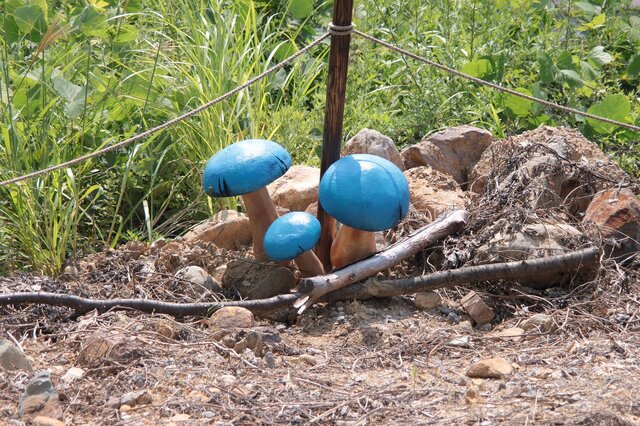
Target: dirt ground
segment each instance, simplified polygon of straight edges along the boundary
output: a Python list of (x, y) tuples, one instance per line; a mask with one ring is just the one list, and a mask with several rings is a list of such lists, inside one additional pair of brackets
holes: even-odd
[[(373, 424), (640, 425), (640, 264), (637, 253), (627, 254), (624, 265), (603, 257), (595, 274), (565, 275), (559, 285), (539, 290), (510, 282), (495, 282), (438, 289), (443, 305), (432, 309), (421, 309), (413, 296), (318, 304), (297, 317), (259, 318), (247, 328), (225, 331), (212, 327), (208, 318), (188, 317), (180, 319), (131, 311), (91, 312), (81, 316), (66, 308), (41, 305), (0, 306), (0, 335), (21, 345), (35, 371), (48, 370), (58, 392), (64, 421), (67, 425), (306, 424)], [(607, 158), (572, 130), (543, 128), (517, 136), (492, 150), (478, 164), (490, 172), (481, 182), (484, 193), (472, 197), (470, 224), (461, 235), (452, 236), (380, 275), (389, 278), (411, 276), (487, 262), (477, 257), (483, 250), (505, 262), (515, 252), (492, 245), (496, 235), (514, 235), (531, 225), (566, 223), (575, 226), (581, 237), (562, 240), (564, 251), (609, 244), (580, 219), (593, 193), (623, 183), (622, 172), (596, 156)], [(176, 271), (186, 266), (201, 266), (213, 275), (232, 260), (251, 259), (251, 252), (230, 252), (205, 244), (186, 246), (182, 240), (151, 244), (135, 243), (78, 260), (76, 272), (54, 279), (22, 274), (0, 279), (2, 293), (39, 291), (71, 294), (98, 299), (143, 298), (174, 302), (210, 301), (214, 298), (175, 279)], [(0, 371), (0, 424), (22, 425), (17, 406), (32, 373)], [(489, 326), (472, 326), (460, 304), (461, 298), (473, 288), (496, 314)], [(499, 378), (470, 379), (466, 373), (475, 362), (502, 357), (512, 371)], [(502, 332), (522, 324), (536, 314), (547, 314), (551, 321), (545, 329), (531, 329), (521, 336), (503, 336)], [(424, 220), (413, 214), (385, 239), (395, 242), (425, 224)], [(569, 154), (555, 155), (544, 146), (569, 144)], [(562, 183), (563, 192), (553, 193), (552, 182)]]
[[(3, 331), (18, 339), (36, 371), (48, 368), (60, 397), (66, 424), (283, 424), (287, 423), (356, 424), (591, 424), (624, 425), (640, 424), (640, 316), (640, 302), (604, 308), (592, 291), (578, 296), (567, 289), (556, 289), (550, 294), (526, 294), (516, 288), (488, 299), (500, 312), (490, 331), (447, 322), (448, 305), (466, 291), (462, 288), (441, 292), (446, 306), (431, 311), (417, 308), (409, 297), (315, 306), (291, 325), (262, 319), (254, 329), (264, 335), (265, 352), (273, 353), (258, 359), (249, 348), (240, 354), (224, 346), (203, 319), (174, 320), (170, 317), (129, 312), (91, 313), (79, 318), (69, 318), (70, 312), (62, 308), (32, 307), (25, 311), (3, 312)], [(6, 424), (18, 419), (18, 402), (31, 375), (0, 370), (0, 416)], [(552, 315), (557, 328), (549, 332), (531, 331), (518, 341), (512, 337), (495, 337), (496, 332), (519, 324), (536, 310)], [(514, 366), (514, 373), (502, 379), (471, 379), (464, 374), (471, 364), (482, 359), (502, 357)], [(141, 403), (121, 408), (121, 398), (130, 391), (142, 394)], [(71, 380), (62, 378), (71, 367), (82, 367), (84, 376)], [(637, 295), (640, 287), (636, 276), (627, 286)], [(624, 290), (614, 284), (598, 294)], [(96, 350), (96, 339), (105, 345)]]

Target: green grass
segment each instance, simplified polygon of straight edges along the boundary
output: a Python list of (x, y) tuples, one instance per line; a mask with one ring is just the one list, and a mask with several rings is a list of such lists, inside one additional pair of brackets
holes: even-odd
[[(132, 0), (7, 0), (0, 4), (0, 179), (4, 179), (66, 161), (159, 124), (216, 97), (255, 76), (324, 32), (331, 15), (331, 1), (289, 1), (157, 0)], [(328, 45), (323, 46), (239, 94), (166, 131), (117, 152), (113, 152), (73, 168), (0, 189), (0, 269), (5, 272), (23, 268), (54, 275), (67, 262), (87, 252), (134, 239), (150, 240), (162, 236), (175, 236), (220, 208), (237, 208), (237, 199), (211, 200), (203, 194), (199, 177), (203, 164), (215, 151), (243, 138), (269, 138), (281, 142), (291, 153), (296, 163), (317, 164), (322, 132)], [(565, 1), (555, 8), (547, 1), (510, 0), (357, 0), (354, 17), (358, 28), (451, 67), (565, 105), (640, 125), (640, 16), (622, 1)], [(352, 44), (344, 128), (345, 140), (363, 127), (376, 128), (405, 146), (438, 129), (460, 124), (475, 124), (503, 137), (545, 124), (574, 126), (600, 145), (633, 174), (639, 175), (637, 134), (550, 111), (445, 74), (354, 37)]]

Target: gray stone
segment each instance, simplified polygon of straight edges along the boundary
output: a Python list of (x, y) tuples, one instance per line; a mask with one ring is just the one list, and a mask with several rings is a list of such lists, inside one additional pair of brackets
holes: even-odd
[(247, 215), (233, 210), (222, 210), (214, 215), (213, 218), (196, 226), (184, 236), (184, 241), (189, 245), (213, 243), (216, 247), (232, 250), (236, 250), (244, 246), (250, 245), (252, 241), (251, 227), (249, 219)]
[(493, 136), (489, 131), (471, 126), (465, 125), (446, 129), (429, 137), (417, 144), (402, 150), (401, 155), (406, 169), (422, 166), (430, 166), (434, 169), (451, 176), (465, 189), (469, 180), (469, 176), (474, 166), (480, 159), (483, 153), (493, 140)]
[(176, 272), (177, 283), (178, 287), (184, 290), (184, 293), (197, 299), (201, 297), (203, 293), (210, 292), (216, 293), (221, 291), (222, 289), (219, 283), (202, 268), (198, 266), (188, 266)]
[(287, 293), (296, 285), (296, 280), (293, 273), (289, 268), (277, 265), (255, 263), (242, 260), (234, 260), (228, 263), (227, 268), (223, 277), (223, 287), (227, 289), (231, 288), (236, 290), (244, 299), (261, 299)]
[(27, 385), (26, 389), (19, 403), (19, 415), (27, 419), (32, 419), (38, 416), (44, 416), (58, 419), (62, 419), (62, 409), (59, 403), (59, 396), (52, 383), (49, 371), (42, 371), (35, 375)]
[(0, 340), (0, 367), (1, 367), (9, 371), (18, 370), (32, 371), (31, 363), (27, 358), (24, 353), (9, 340)]
[(392, 139), (375, 130), (364, 128), (346, 143), (341, 152), (342, 156), (354, 154), (369, 154), (378, 156), (387, 159), (396, 165), (402, 171), (406, 170), (399, 152), (395, 144)]

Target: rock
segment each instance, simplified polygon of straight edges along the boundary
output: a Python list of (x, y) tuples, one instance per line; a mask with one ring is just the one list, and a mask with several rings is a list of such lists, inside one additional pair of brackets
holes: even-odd
[(223, 279), (224, 274), (227, 268), (227, 267), (226, 263), (216, 268), (213, 273), (212, 276), (217, 283), (221, 283)]
[(507, 329), (495, 332), (490, 334), (490, 337), (501, 338), (508, 338), (511, 340), (516, 342), (521, 340), (525, 332), (526, 331), (519, 327), (512, 327)]
[(466, 348), (471, 348), (471, 340), (470, 336), (462, 336), (453, 339), (447, 343), (448, 346)]
[(85, 373), (86, 372), (82, 369), (77, 367), (72, 367), (62, 376), (62, 380), (67, 383), (70, 383), (75, 380), (83, 377)]
[(491, 309), (476, 292), (471, 291), (460, 300), (460, 304), (474, 321), (479, 324), (489, 323), (495, 316), (494, 312)]
[(241, 354), (247, 349), (251, 349), (256, 357), (262, 357), (263, 353), (264, 343), (263, 336), (261, 333), (251, 330), (249, 330), (243, 338), (235, 344), (233, 348), (236, 353)]
[(474, 166), (480, 159), (483, 153), (493, 140), (493, 136), (489, 131), (471, 126), (464, 125), (447, 129), (431, 136), (419, 143), (403, 150), (401, 154), (406, 169), (422, 166), (429, 166), (438, 171), (452, 177), (462, 188), (466, 188), (470, 174)]
[(532, 331), (530, 330), (547, 333), (555, 330), (556, 326), (554, 321), (552, 317), (546, 314), (539, 313), (532, 316), (518, 326), (525, 331)]
[(375, 130), (365, 128), (360, 131), (346, 143), (341, 152), (341, 156), (356, 154), (369, 154), (378, 156), (387, 159), (396, 165), (402, 171), (406, 170), (399, 151), (392, 139)]
[(128, 363), (145, 355), (145, 344), (141, 343), (133, 336), (127, 335), (123, 332), (114, 330), (109, 332), (103, 331), (98, 331), (86, 337), (82, 342), (82, 346), (77, 359), (80, 366), (92, 368), (112, 364), (120, 365)]
[(503, 358), (493, 358), (480, 361), (470, 366), (466, 373), (467, 377), (478, 378), (502, 378), (511, 375), (513, 371), (513, 367)]
[(26, 389), (19, 403), (19, 414), (27, 420), (33, 419), (38, 416), (48, 417), (60, 420), (63, 418), (58, 393), (55, 389), (51, 381), (50, 373), (47, 371), (42, 371), (35, 375), (27, 385)]
[[(501, 172), (508, 169), (513, 160), (513, 155), (516, 151), (527, 149), (534, 145), (539, 144), (549, 148), (575, 164), (598, 175), (615, 182), (628, 181), (629, 177), (594, 144), (588, 140), (576, 130), (560, 127), (539, 126), (541, 127), (506, 139), (493, 142), (489, 148), (485, 150), (480, 159), (471, 172), (470, 179), (471, 183), (469, 190), (481, 194), (485, 192), (488, 182), (496, 176), (496, 171)], [(593, 179), (590, 172), (585, 178), (579, 173), (566, 175), (561, 183), (560, 198), (571, 203), (572, 213), (584, 212), (588, 204), (592, 194), (605, 188), (609, 183), (603, 179)], [(541, 155), (539, 150), (531, 150), (537, 155)]]
[(276, 367), (276, 363), (274, 354), (270, 351), (269, 351), (265, 353), (263, 358), (265, 363), (267, 367), (268, 368), (272, 369)]
[(233, 210), (222, 210), (214, 215), (213, 218), (196, 226), (183, 237), (185, 242), (189, 245), (194, 245), (200, 243), (214, 243), (217, 247), (231, 250), (237, 250), (242, 247), (250, 245), (252, 241), (251, 227), (249, 219), (247, 215)]
[(583, 222), (592, 222), (597, 226), (602, 238), (613, 240), (608, 246), (609, 253), (617, 257), (631, 254), (640, 250), (640, 200), (628, 189), (608, 189), (595, 195), (586, 211)]
[(473, 327), (472, 323), (469, 320), (461, 321), (459, 325), (458, 323), (458, 328), (460, 332), (465, 333), (472, 333), (473, 331)]
[(215, 328), (222, 329), (252, 328), (255, 324), (255, 320), (252, 312), (244, 308), (238, 307), (225, 307), (216, 311), (209, 319), (209, 326)]
[[(512, 233), (498, 232), (485, 244), (479, 247), (476, 251), (475, 259), (480, 263), (488, 263), (505, 262), (550, 256), (571, 250), (572, 243), (579, 244), (584, 237), (582, 233), (570, 225), (560, 223), (558, 224), (546, 223), (548, 224), (533, 224), (521, 226), (519, 230)], [(573, 276), (573, 273), (544, 273), (518, 280), (523, 285), (535, 288), (545, 288), (561, 283), (565, 277)]]
[(32, 421), (32, 425), (35, 426), (65, 426), (65, 423), (57, 419), (49, 417), (43, 416), (36, 416)]
[(120, 408), (125, 405), (132, 407), (139, 405), (150, 404), (152, 401), (152, 397), (150, 393), (145, 390), (140, 390), (142, 391), (130, 392), (126, 393), (120, 397)]
[(234, 289), (245, 299), (261, 299), (287, 293), (296, 285), (296, 280), (293, 273), (289, 268), (277, 265), (249, 262), (242, 260), (234, 260), (228, 263), (227, 268), (223, 277), (223, 287), (226, 289)]
[(467, 203), (469, 203), (469, 199), (456, 182), (451, 177), (444, 174), (427, 166), (420, 166), (405, 171), (404, 174), (408, 182), (411, 196), (411, 203), (415, 209), (425, 214), (432, 220), (452, 206), (460, 208), (464, 208)]
[(414, 300), (414, 304), (419, 307), (423, 309), (434, 309), (442, 306), (442, 299), (440, 295), (435, 292), (430, 291), (428, 292), (417, 293)]
[(0, 342), (0, 367), (1, 367), (9, 371), (20, 370), (24, 370), (30, 372), (32, 371), (31, 363), (20, 348), (16, 347), (11, 341), (2, 339)]
[(291, 211), (304, 211), (312, 203), (317, 202), (318, 198), (318, 189), (320, 177), (320, 172), (319, 168), (302, 165), (294, 165), (282, 176), (267, 186), (267, 189), (275, 205), (285, 208)]
[(202, 268), (198, 266), (188, 266), (177, 271), (175, 275), (177, 279), (176, 284), (182, 293), (195, 299), (201, 299), (203, 295), (209, 292), (216, 293), (220, 292), (222, 289), (221, 285)]

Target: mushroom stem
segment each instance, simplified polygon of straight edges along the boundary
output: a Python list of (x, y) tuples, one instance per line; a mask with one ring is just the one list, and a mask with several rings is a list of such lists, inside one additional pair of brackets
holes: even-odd
[(316, 255), (311, 251), (307, 251), (295, 258), (294, 262), (303, 277), (310, 277), (322, 275), (325, 273), (324, 268), (322, 264)]
[(339, 269), (345, 266), (370, 256), (376, 252), (375, 232), (358, 230), (342, 224), (336, 235), (331, 247), (330, 255), (331, 263), (335, 269)]
[(274, 220), (278, 218), (278, 213), (265, 186), (255, 191), (244, 194), (242, 197), (246, 212), (250, 221), (253, 240), (253, 246), (254, 258), (259, 261), (267, 261), (269, 260), (264, 251), (263, 244), (264, 236), (268, 228)]

